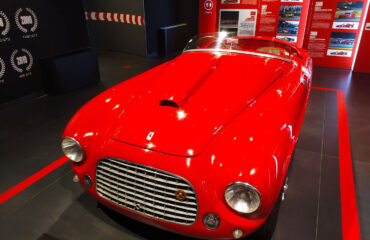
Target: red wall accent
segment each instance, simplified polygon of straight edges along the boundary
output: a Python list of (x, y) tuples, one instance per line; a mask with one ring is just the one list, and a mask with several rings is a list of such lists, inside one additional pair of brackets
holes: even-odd
[(215, 0), (199, 0), (199, 34), (212, 32), (216, 32), (217, 2), (219, 1)]
[[(363, 72), (370, 73), (370, 30), (366, 30), (364, 26), (364, 29), (362, 35), (361, 42), (358, 49), (358, 53), (355, 62), (356, 60), (353, 71), (358, 72)], [(365, 26), (367, 23), (370, 24), (370, 13), (368, 10), (367, 16), (365, 22)]]

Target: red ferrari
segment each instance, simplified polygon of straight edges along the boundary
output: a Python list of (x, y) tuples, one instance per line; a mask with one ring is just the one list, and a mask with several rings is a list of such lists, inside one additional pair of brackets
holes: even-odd
[(279, 206), (286, 189), (286, 175), (303, 119), (311, 85), (312, 61), (307, 52), (281, 40), (263, 37), (230, 37), (221, 33), (210, 36), (199, 36), (191, 39), (181, 55), (174, 59), (109, 89), (93, 99), (78, 111), (69, 122), (63, 135), (62, 146), (64, 153), (72, 161), (75, 174), (74, 180), (79, 181), (84, 188), (101, 203), (131, 218), (156, 227), (188, 236), (211, 239), (236, 239), (254, 233), (265, 238), (271, 237)]
[(352, 19), (356, 17), (356, 14), (352, 12), (346, 12), (341, 14), (340, 13), (339, 18), (344, 19), (342, 18), (348, 19)]

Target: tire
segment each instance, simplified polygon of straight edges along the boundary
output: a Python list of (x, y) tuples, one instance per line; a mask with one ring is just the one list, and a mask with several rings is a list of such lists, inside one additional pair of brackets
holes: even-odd
[(287, 186), (288, 180), (288, 176), (291, 169), (292, 164), (290, 164), (288, 168), (286, 176), (282, 187), (281, 187), (279, 195), (273, 208), (270, 215), (269, 216), (259, 229), (248, 237), (247, 239), (256, 240), (270, 240), (272, 237), (275, 230), (279, 213), (281, 203), (286, 194), (286, 190), (288, 189), (284, 187)]
[(283, 187), (282, 187), (277, 200), (271, 212), (271, 213), (267, 219), (259, 229), (251, 235), (250, 234), (250, 239), (257, 240), (270, 240), (272, 237), (275, 230), (279, 211), (283, 193)]

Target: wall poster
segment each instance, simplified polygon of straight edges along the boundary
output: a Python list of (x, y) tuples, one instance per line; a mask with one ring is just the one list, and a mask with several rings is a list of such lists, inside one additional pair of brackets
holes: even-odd
[(359, 33), (362, 23), (363, 8), (365, 5), (366, 1), (320, 0), (314, 0), (312, 7), (313, 12), (308, 22), (309, 30), (309, 35), (305, 42), (304, 46), (309, 51), (315, 66), (323, 66), (345, 68), (349, 69), (352, 68), (353, 59), (355, 54)]
[(280, 8), (279, 15), (279, 19), (277, 31), (277, 38), (288, 41), (289, 42), (297, 42), (297, 36), (298, 34), (301, 15), (302, 9), (302, 5), (281, 5)]
[(359, 23), (362, 12), (362, 10), (364, 2), (362, 1), (339, 1), (336, 8), (335, 16), (333, 24), (333, 29), (352, 29), (357, 30), (359, 27)]
[(254, 36), (256, 31), (257, 13), (257, 9), (220, 9), (219, 27), (219, 31), (224, 31), (233, 33), (239, 36)]
[(306, 22), (308, 13), (309, 1), (299, 0), (242, 0), (238, 1), (226, 0), (218, 0), (220, 11), (219, 9), (217, 19), (218, 25), (218, 31), (225, 31), (232, 32), (238, 35), (242, 35), (247, 36), (254, 35), (271, 37), (275, 37), (302, 46), (303, 42)]

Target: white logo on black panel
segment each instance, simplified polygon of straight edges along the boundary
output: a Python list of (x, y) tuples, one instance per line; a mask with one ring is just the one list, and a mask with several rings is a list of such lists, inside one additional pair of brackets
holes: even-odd
[(22, 9), (24, 8), (20, 8), (16, 11), (15, 16), (15, 21), (17, 26), (22, 32), (27, 33), (31, 33), (35, 32), (38, 26), (38, 21), (37, 17), (35, 13), (32, 9), (28, 8)]
[(4, 60), (1, 58), (0, 59), (0, 83), (4, 82), (3, 81), (2, 78), (4, 77), (6, 68)]
[(8, 18), (4, 12), (0, 11), (0, 34), (1, 36), (5, 36), (9, 33), (10, 27), (10, 23)]
[(27, 72), (31, 70), (33, 65), (33, 58), (30, 52), (26, 49), (23, 48), (20, 50), (17, 49), (12, 52), (11, 57), (11, 64), (14, 70), (20, 73)]

